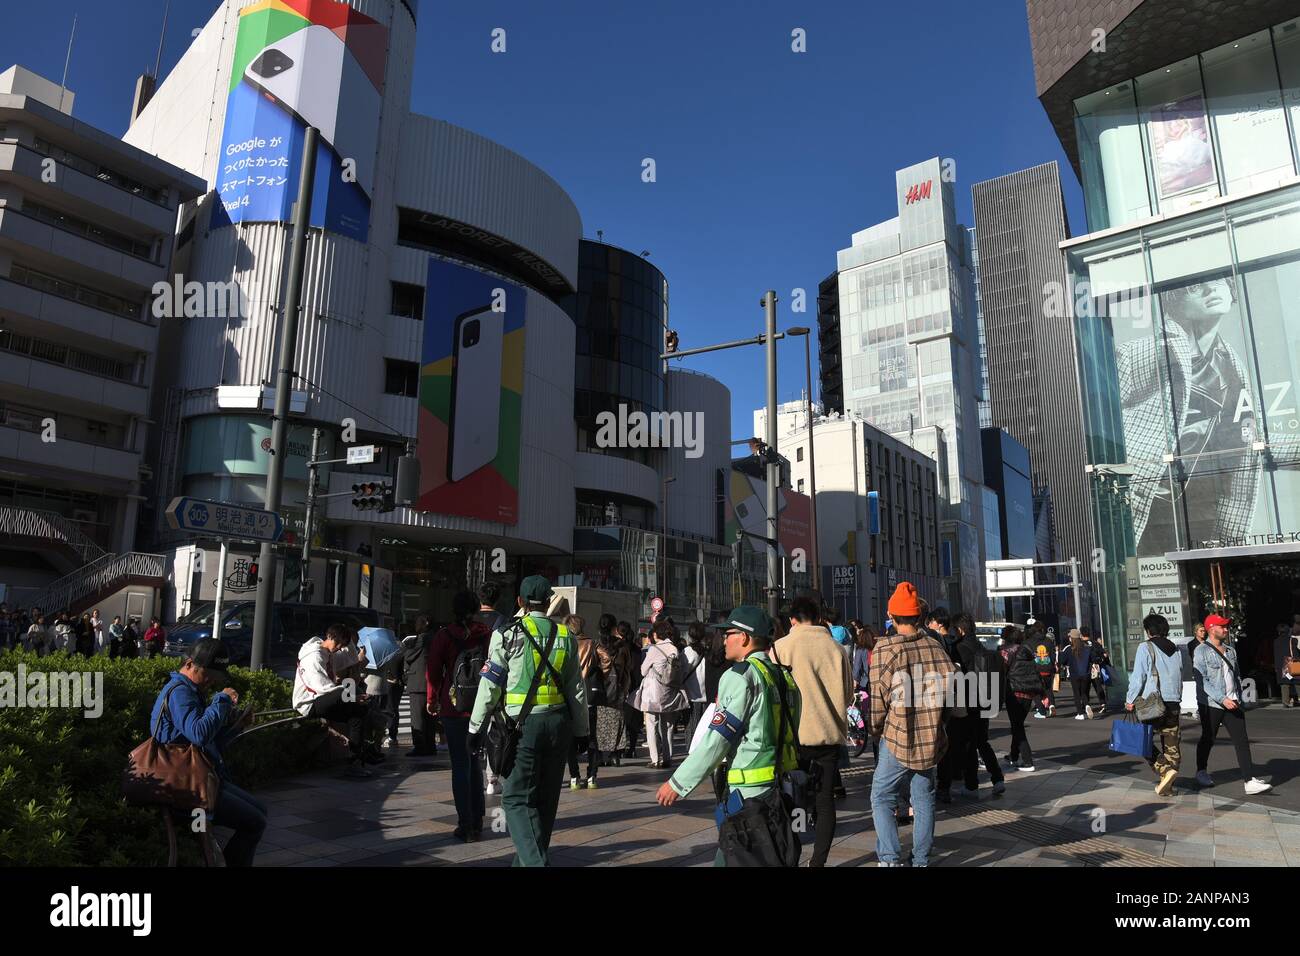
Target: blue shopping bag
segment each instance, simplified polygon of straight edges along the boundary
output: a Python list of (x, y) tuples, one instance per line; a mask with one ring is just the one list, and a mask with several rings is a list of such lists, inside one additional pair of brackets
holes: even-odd
[(1127, 712), (1123, 718), (1113, 721), (1109, 748), (1111, 752), (1129, 754), (1151, 759), (1153, 746), (1153, 726), (1140, 722), (1132, 712)]

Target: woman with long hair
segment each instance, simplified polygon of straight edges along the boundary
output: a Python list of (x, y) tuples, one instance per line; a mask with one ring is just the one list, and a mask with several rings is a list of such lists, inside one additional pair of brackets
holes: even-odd
[(854, 757), (860, 756), (870, 741), (874, 757), (878, 755), (878, 741), (867, 732), (865, 716), (869, 713), (870, 701), (870, 660), (877, 638), (875, 630), (857, 619), (852, 619), (847, 624), (854, 641), (851, 670), (854, 686), (854, 702), (850, 709), (849, 720), (849, 735), (858, 744)]
[(621, 752), (628, 740), (624, 714), (626, 698), (632, 683), (632, 657), (631, 648), (619, 632), (617, 622), (613, 615), (606, 613), (601, 615), (598, 624), (598, 634), (594, 640), (595, 665), (589, 686), (594, 690), (593, 697), (597, 702), (593, 709), (594, 717), (590, 722), (592, 736), (588, 752), (587, 789), (595, 788), (598, 769), (607, 761), (618, 767), (621, 762)]
[(1094, 717), (1094, 712), (1089, 703), (1091, 684), (1092, 649), (1090, 643), (1082, 635), (1078, 628), (1070, 629), (1068, 644), (1062, 651), (1058, 659), (1059, 666), (1068, 670), (1076, 711), (1075, 719), (1080, 720)]
[(485, 653), (492, 637), (486, 625), (476, 618), (479, 608), (478, 596), (469, 591), (460, 591), (454, 595), (452, 603), (452, 621), (437, 632), (430, 642), (426, 660), (426, 705), (429, 715), (440, 719), (451, 762), (453, 796), (459, 821), (453, 835), (465, 842), (480, 839), (485, 811), (484, 788), (481, 764), (469, 748), (468, 730), (473, 700), (452, 700), (457, 659), (466, 651), (480, 649)]

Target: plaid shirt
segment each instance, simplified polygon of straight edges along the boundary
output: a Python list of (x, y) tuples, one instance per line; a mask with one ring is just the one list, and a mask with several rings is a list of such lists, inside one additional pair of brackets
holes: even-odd
[(925, 770), (937, 765), (948, 747), (944, 728), (945, 704), (955, 666), (939, 642), (921, 633), (908, 637), (894, 634), (878, 642), (871, 655), (870, 734), (881, 738), (898, 761), (910, 769)]

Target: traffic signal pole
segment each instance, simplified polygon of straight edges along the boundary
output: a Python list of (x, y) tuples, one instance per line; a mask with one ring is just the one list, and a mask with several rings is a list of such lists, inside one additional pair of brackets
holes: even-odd
[[(285, 463), (288, 453), (288, 420), (290, 412), (299, 323), (299, 314), (316, 168), (316, 157), (319, 133), (315, 127), (308, 127), (304, 141), (298, 190), (293, 219), (289, 267), (283, 310), (279, 316), (281, 333), (270, 451), (264, 508), (274, 514), (280, 511)], [(265, 660), (279, 561), (272, 542), (263, 540), (259, 555), (259, 566), (250, 669), (260, 671)]]
[(313, 429), (311, 452), (308, 464), (308, 481), (304, 530), (298, 598), (299, 603), (307, 603), (310, 586), (309, 577), (311, 544), (313, 533), (314, 514), (315, 510), (318, 459), (321, 431), (319, 427)]
[(781, 570), (778, 550), (776, 544), (778, 537), (778, 497), (780, 474), (777, 441), (777, 411), (776, 292), (769, 289), (762, 301), (766, 316), (767, 416), (767, 433), (766, 442), (768, 451), (767, 476), (767, 574), (768, 612), (775, 621), (779, 610), (779, 587), (778, 580)]

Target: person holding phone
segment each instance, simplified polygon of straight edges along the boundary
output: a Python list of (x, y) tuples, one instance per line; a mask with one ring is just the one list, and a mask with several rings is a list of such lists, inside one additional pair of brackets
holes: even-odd
[[(346, 625), (338, 623), (329, 626), (324, 637), (314, 637), (304, 643), (299, 653), (292, 698), (293, 708), (305, 717), (346, 723), (348, 744), (350, 754), (344, 776), (352, 778), (367, 778), (373, 775), (366, 767), (365, 732), (369, 708), (367, 695), (359, 694), (353, 699), (348, 699), (347, 689), (357, 687), (356, 683), (335, 676), (344, 671), (338, 664), (356, 656), (350, 649), (352, 634)], [(364, 662), (364, 652), (358, 660)]]

